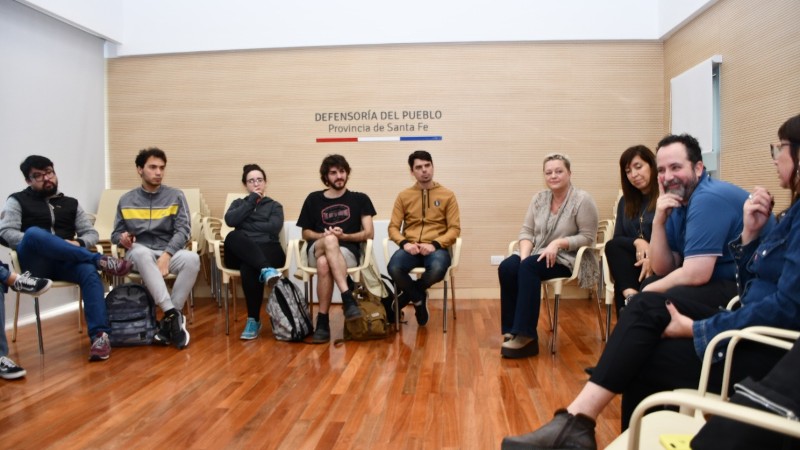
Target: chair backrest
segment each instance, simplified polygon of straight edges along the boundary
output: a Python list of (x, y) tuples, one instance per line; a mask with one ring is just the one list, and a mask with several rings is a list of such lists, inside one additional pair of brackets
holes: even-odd
[(451, 256), (451, 263), (448, 269), (448, 273), (453, 273), (458, 266), (460, 262), (462, 239), (461, 237), (458, 237), (453, 245), (449, 248)]
[(191, 213), (199, 213), (202, 217), (204, 209), (202, 205), (203, 203), (202, 197), (199, 188), (182, 188), (181, 191), (183, 192), (187, 202), (189, 209)]
[(226, 195), (226, 199), (222, 216), (223, 216), (222, 223), (220, 231), (220, 235), (224, 238), (233, 228), (229, 226), (225, 223), (224, 216), (227, 212), (232, 203), (237, 199), (243, 198), (246, 194), (239, 192), (229, 193)]
[(622, 189), (619, 189), (617, 198), (616, 199), (613, 205), (612, 216), (616, 221), (617, 212), (619, 203), (623, 196), (623, 192)]
[(120, 197), (130, 190), (126, 189), (107, 189), (102, 192), (95, 217), (94, 227), (98, 233), (101, 240), (109, 240), (113, 229), (117, 209)]

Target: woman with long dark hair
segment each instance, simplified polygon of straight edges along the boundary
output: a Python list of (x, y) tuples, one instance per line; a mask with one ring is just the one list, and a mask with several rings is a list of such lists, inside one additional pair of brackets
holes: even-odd
[(656, 202), (658, 197), (656, 160), (652, 151), (643, 144), (628, 148), (621, 156), (619, 162), (622, 191), (623, 195), (618, 204), (614, 234), (613, 238), (606, 243), (604, 250), (614, 282), (615, 307), (618, 316), (627, 299), (639, 292), (642, 281), (652, 274), (649, 261), (649, 245)]

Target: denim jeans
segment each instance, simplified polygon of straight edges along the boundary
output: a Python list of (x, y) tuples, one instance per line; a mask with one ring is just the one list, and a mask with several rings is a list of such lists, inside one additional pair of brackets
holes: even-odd
[(93, 337), (100, 332), (110, 332), (104, 295), (104, 287), (98, 272), (97, 262), (102, 255), (91, 252), (85, 248), (73, 245), (63, 239), (37, 227), (30, 227), (25, 233), (23, 238), (17, 247), (18, 256), (23, 270), (30, 271), (33, 276), (77, 283), (80, 287), (83, 295), (84, 311), (89, 336)]
[[(429, 287), (443, 279), (451, 263), (451, 259), (449, 251), (445, 249), (440, 249), (426, 256), (420, 255), (412, 255), (400, 248), (392, 256), (388, 265), (388, 271), (399, 290), (406, 293), (406, 298), (413, 303), (426, 299), (426, 292)], [(425, 271), (418, 280), (412, 279), (409, 272), (416, 267), (424, 267)]]
[(541, 293), (541, 281), (561, 277), (568, 277), (572, 274), (569, 268), (558, 263), (547, 269), (545, 260), (537, 261), (538, 255), (531, 255), (521, 262), (519, 255), (511, 255), (502, 262), (498, 268), (498, 272), (501, 291), (501, 325), (502, 333), (510, 333), (535, 338), (537, 337), (536, 328), (539, 317)]

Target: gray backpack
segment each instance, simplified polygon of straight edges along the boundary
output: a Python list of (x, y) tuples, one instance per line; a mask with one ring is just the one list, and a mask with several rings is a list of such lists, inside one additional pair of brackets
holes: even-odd
[(306, 298), (297, 286), (291, 280), (281, 277), (273, 288), (266, 306), (266, 310), (270, 318), (274, 336), (277, 340), (298, 342), (303, 340), (313, 332), (313, 326), (308, 314), (308, 304)]
[(113, 288), (105, 298), (110, 328), (109, 338), (112, 347), (127, 346), (150, 345), (158, 329), (156, 318), (154, 301), (145, 287), (137, 283), (126, 283)]

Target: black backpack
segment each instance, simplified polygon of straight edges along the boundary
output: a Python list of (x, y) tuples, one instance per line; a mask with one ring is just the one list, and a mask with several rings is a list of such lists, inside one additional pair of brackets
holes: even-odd
[(296, 342), (302, 341), (313, 332), (312, 322), (308, 314), (308, 304), (306, 298), (297, 286), (291, 281), (282, 276), (272, 289), (265, 309), (270, 317), (274, 337), (279, 340)]
[(154, 301), (145, 287), (137, 283), (126, 283), (113, 288), (105, 298), (110, 328), (109, 338), (112, 347), (127, 346), (149, 345), (153, 343), (153, 338), (158, 330)]

